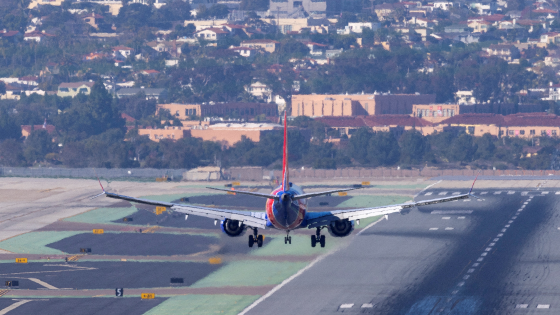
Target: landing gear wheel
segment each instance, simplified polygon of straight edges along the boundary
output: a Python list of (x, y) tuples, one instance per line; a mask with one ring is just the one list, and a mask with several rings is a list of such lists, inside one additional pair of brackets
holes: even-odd
[(288, 237), (288, 243), (291, 244), (291, 237), (292, 236)]
[(291, 244), (291, 236), (286, 236), (285, 239), (285, 244)]
[(288, 242), (287, 237), (285, 237), (285, 244), (289, 243)]
[(315, 235), (312, 235), (311, 238), (311, 246), (314, 247), (316, 246), (317, 240)]
[(257, 243), (258, 247), (262, 247), (264, 238), (263, 235), (258, 235), (257, 239)]
[(254, 239), (253, 235), (249, 235), (249, 242), (248, 240), (249, 247), (253, 247), (254, 243), (255, 243), (255, 239)]
[(320, 240), (320, 244), (323, 249), (325, 246), (325, 236), (323, 235), (321, 235)]

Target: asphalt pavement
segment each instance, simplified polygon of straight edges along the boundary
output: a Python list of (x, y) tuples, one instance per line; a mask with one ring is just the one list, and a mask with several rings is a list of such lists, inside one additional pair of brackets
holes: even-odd
[[(560, 247), (556, 246), (560, 230), (560, 218), (556, 211), (560, 195), (544, 188), (540, 190), (475, 190), (475, 194), (484, 200), (459, 201), (423, 207), (406, 215), (395, 214), (364, 231), (345, 247), (319, 260), (308, 269), (252, 307), (246, 314), (264, 314), (271, 310), (276, 314), (319, 314), (350, 313), (395, 314), (560, 314), (560, 303), (556, 297), (560, 295), (560, 287), (557, 283), (560, 275)], [(416, 199), (425, 199), (467, 191), (438, 189), (423, 192)]]

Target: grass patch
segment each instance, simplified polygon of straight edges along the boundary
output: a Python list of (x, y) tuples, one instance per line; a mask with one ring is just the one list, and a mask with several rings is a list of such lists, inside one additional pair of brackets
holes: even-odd
[(278, 284), (307, 265), (307, 262), (282, 262), (260, 261), (235, 261), (228, 264), (195, 283), (191, 287), (197, 288), (206, 287), (241, 286), (252, 286), (273, 285)]
[(203, 315), (218, 314), (237, 314), (254, 301), (260, 297), (258, 296), (244, 295), (183, 295), (179, 296), (175, 296), (170, 298), (143, 314), (146, 315), (168, 315), (195, 314)]
[(412, 199), (412, 197), (406, 196), (385, 195), (381, 196), (363, 195), (353, 196), (352, 198), (341, 203), (336, 207), (343, 208), (356, 208), (377, 207), (395, 204), (403, 203)]
[(0, 248), (14, 253), (33, 254), (50, 254), (54, 255), (59, 254), (67, 254), (59, 250), (48, 247), (46, 245), (56, 242), (75, 235), (85, 233), (82, 231), (43, 231), (41, 232), (31, 232), (8, 239), (0, 242)]
[(73, 222), (85, 223), (112, 224), (116, 224), (111, 221), (114, 221), (133, 214), (137, 211), (136, 207), (131, 207), (127, 208), (99, 208), (88, 211), (84, 213), (80, 214), (64, 219), (64, 221)]
[(369, 188), (389, 189), (423, 189), (428, 185), (424, 184), (414, 184), (412, 185), (381, 185), (363, 186)]

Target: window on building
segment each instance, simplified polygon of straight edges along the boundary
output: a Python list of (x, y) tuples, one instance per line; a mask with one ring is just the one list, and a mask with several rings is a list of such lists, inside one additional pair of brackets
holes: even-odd
[(475, 127), (473, 126), (468, 126), (467, 129), (469, 134), (474, 134), (475, 132)]
[(503, 135), (504, 133), (503, 129), (502, 131), (501, 129), (499, 132), (499, 135)]
[(555, 136), (557, 135), (557, 131), (556, 130), (552, 130), (552, 135)]
[(525, 130), (520, 130), (520, 134), (523, 135), (525, 134)]
[(541, 136), (546, 136), (546, 131), (545, 130), (541, 130)]
[(79, 91), (81, 93), (87, 93), (88, 91), (88, 89), (86, 88), (80, 88)]
[(69, 89), (67, 88), (59, 88), (59, 91), (64, 92), (69, 92)]
[(508, 130), (508, 135), (514, 136), (513, 135), (515, 134), (514, 130)]
[(530, 135), (535, 135), (535, 130), (530, 130)]

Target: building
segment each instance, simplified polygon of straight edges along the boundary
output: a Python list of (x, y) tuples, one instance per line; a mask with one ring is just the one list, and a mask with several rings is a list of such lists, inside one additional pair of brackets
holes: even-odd
[(247, 40), (243, 41), (240, 45), (241, 47), (245, 47), (257, 49), (262, 49), (267, 52), (271, 53), (275, 52), (276, 49), (279, 44), (279, 42), (273, 40), (263, 39), (258, 39), (254, 40)]
[(308, 116), (312, 117), (333, 116), (349, 116), (370, 115), (393, 114), (401, 114), (408, 115), (412, 114), (412, 108), (413, 104), (431, 104), (435, 102), (435, 95), (431, 94), (427, 95), (417, 94), (384, 94), (365, 94), (343, 95), (292, 95), (292, 116)]
[(476, 97), (473, 96), (473, 91), (471, 90), (469, 91), (459, 91), (455, 92), (455, 98), (456, 102), (460, 105), (473, 105), (477, 103)]
[(48, 134), (53, 135), (54, 135), (56, 130), (55, 126), (48, 124), (47, 125), (45, 120), (45, 124), (41, 125), (21, 125), (21, 129), (22, 135), (25, 139), (26, 138), (35, 130), (46, 130)]
[(271, 89), (265, 84), (258, 81), (257, 81), (248, 86), (245, 86), (245, 91), (246, 91), (255, 97), (259, 99), (261, 99), (268, 103), (272, 102), (272, 89)]
[(33, 9), (37, 7), (37, 6), (44, 5), (61, 6), (64, 0), (31, 0), (31, 1), (28, 6), (28, 9)]
[(220, 28), (208, 28), (195, 32), (194, 36), (197, 38), (208, 41), (217, 41), (229, 35), (229, 32), (224, 30)]
[(280, 17), (284, 18), (292, 16), (305, 16), (305, 13), (301, 12), (304, 11), (310, 16), (313, 17), (323, 17), (323, 18), (327, 16), (328, 4), (327, 0), (270, 0), (269, 5), (269, 14), (267, 15), (272, 15), (276, 17)]
[(101, 15), (95, 13), (91, 13), (81, 18), (87, 24), (96, 29), (99, 29), (99, 25), (102, 24), (104, 17)]
[(246, 123), (240, 124), (220, 123), (205, 127), (204, 129), (191, 129), (190, 131), (191, 137), (200, 138), (205, 141), (212, 141), (221, 143), (224, 147), (229, 147), (242, 140), (243, 136), (254, 142), (259, 142), (264, 135), (268, 133), (281, 133), (283, 130), (283, 126), (277, 124), (261, 123)]
[(431, 122), (437, 122), (442, 121), (450, 117), (460, 114), (460, 105), (454, 104), (439, 104), (417, 105), (416, 103), (413, 107), (413, 111), (412, 116), (424, 119)]
[(145, 95), (146, 100), (156, 99), (155, 100), (163, 99), (167, 99), (167, 90), (163, 88), (146, 88), (142, 87), (140, 88), (122, 88), (117, 91), (116, 94), (118, 98), (135, 96), (141, 94)]
[(486, 50), (489, 56), (496, 56), (507, 61), (511, 61), (520, 57), (520, 53), (518, 49), (514, 45), (502, 44), (491, 44), (487, 50)]
[(258, 115), (273, 116), (278, 116), (278, 112), (277, 105), (273, 103), (256, 103), (233, 102), (229, 103), (203, 104), (158, 104), (156, 108), (156, 116), (161, 109), (166, 109), (179, 120), (188, 120), (192, 116), (204, 117), (215, 116), (231, 116), (248, 119), (253, 118)]
[(138, 136), (148, 136), (149, 139), (155, 142), (158, 142), (164, 139), (177, 140), (190, 136), (190, 130), (184, 128), (180, 126), (173, 126), (167, 127), (167, 126), (161, 129), (153, 129), (149, 128), (143, 129), (138, 129)]
[(344, 29), (341, 33), (344, 34), (357, 33), (361, 34), (365, 28), (369, 28), (370, 30), (375, 31), (379, 28), (380, 28), (380, 23), (366, 22), (350, 22)]
[(354, 132), (361, 128), (368, 128), (375, 132), (392, 132), (396, 138), (400, 137), (405, 131), (413, 129), (417, 130), (425, 135), (433, 133), (436, 129), (435, 125), (426, 120), (417, 117), (413, 117), (405, 115), (379, 115), (377, 116), (336, 117), (325, 117), (317, 118), (317, 120), (325, 124), (330, 129), (336, 130), (342, 135), (348, 135), (350, 138)]
[(43, 31), (35, 31), (29, 32), (24, 34), (24, 40), (26, 41), (30, 41), (41, 42), (43, 39), (51, 37), (55, 37), (55, 35), (50, 34), (46, 33), (43, 29)]
[(115, 46), (117, 47), (113, 47), (112, 52), (113, 50), (113, 56), (116, 57), (122, 57), (127, 58), (133, 54), (134, 53), (134, 49), (128, 47), (122, 46)]
[(94, 84), (94, 82), (69, 82), (67, 83), (61, 83), (58, 88), (57, 95), (60, 97), (74, 97), (81, 93), (87, 95), (89, 95)]

